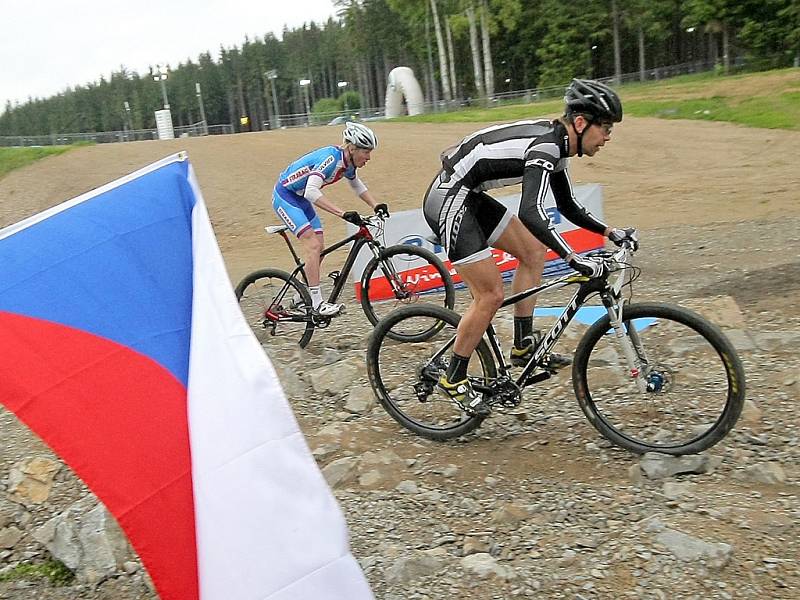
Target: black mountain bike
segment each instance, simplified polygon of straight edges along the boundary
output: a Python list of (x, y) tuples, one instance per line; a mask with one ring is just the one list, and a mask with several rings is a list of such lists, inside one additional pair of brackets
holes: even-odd
[[(718, 327), (692, 311), (675, 305), (660, 303), (631, 303), (622, 294), (641, 273), (631, 262), (633, 249), (628, 244), (613, 252), (604, 250), (593, 253), (606, 264), (605, 275), (594, 279), (573, 273), (506, 298), (504, 307), (544, 291), (575, 284), (579, 287), (560, 316), (541, 341), (520, 374), (513, 378), (492, 324), (470, 358), (468, 374), (472, 385), (495, 410), (519, 405), (524, 388), (552, 377), (544, 360), (576, 313), (590, 298), (598, 296), (608, 313), (589, 327), (580, 340), (573, 359), (572, 382), (579, 405), (593, 426), (612, 443), (637, 453), (652, 451), (676, 455), (698, 453), (718, 443), (734, 426), (741, 413), (745, 397), (745, 378), (742, 364), (729, 340)], [(419, 435), (435, 440), (449, 440), (476, 429), (484, 419), (468, 414), (436, 392), (436, 383), (447, 366), (460, 316), (444, 307), (422, 305), (400, 308), (379, 323), (370, 336), (367, 355), (369, 380), (382, 406), (400, 424)], [(415, 337), (414, 343), (402, 342), (403, 337)], [(425, 340), (421, 334), (431, 332)]]
[[(361, 249), (367, 245), (372, 255), (362, 274), (360, 292), (361, 307), (369, 320), (373, 325), (399, 305), (413, 303), (433, 286), (443, 286), (444, 292), (437, 292), (437, 300), (442, 308), (453, 308), (455, 296), (454, 286), (449, 270), (435, 254), (426, 249), (411, 245), (395, 245), (387, 247), (382, 243), (384, 223), (380, 216), (362, 216), (359, 228), (355, 233), (323, 250), (321, 254), (322, 258), (352, 242), (348, 255), (342, 268), (329, 274), (334, 283), (327, 302), (335, 303), (346, 285), (348, 276)], [(254, 330), (266, 330), (270, 335), (296, 341), (304, 348), (309, 342), (315, 329), (328, 327), (332, 318), (313, 313), (304, 265), (290, 241), (285, 225), (265, 227), (268, 234), (279, 234), (288, 246), (297, 267), (290, 273), (277, 268), (265, 268), (252, 272), (241, 280), (235, 290), (242, 311)], [(386, 300), (377, 300), (370, 297), (375, 293)]]

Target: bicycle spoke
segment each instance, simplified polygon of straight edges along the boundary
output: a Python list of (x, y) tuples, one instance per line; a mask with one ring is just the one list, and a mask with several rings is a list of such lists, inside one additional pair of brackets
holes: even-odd
[[(707, 332), (701, 332), (668, 315), (655, 315), (632, 319), (626, 326), (635, 326), (637, 341), (646, 361), (640, 361), (631, 370), (618, 338), (611, 332), (599, 336), (586, 362), (585, 386), (589, 395), (586, 401), (597, 418), (595, 425), (605, 434), (608, 429), (611, 434), (639, 446), (639, 450), (647, 449), (679, 452), (695, 444), (712, 445), (733, 425), (729, 418), (736, 405), (729, 406), (739, 395), (729, 380), (729, 367)], [(642, 372), (646, 390), (642, 391), (637, 384), (636, 369)]]
[(305, 294), (300, 289), (300, 284), (294, 279), (289, 279), (287, 274), (277, 270), (273, 272), (265, 271), (242, 282), (237, 290), (240, 306), (247, 321), (261, 343), (272, 349), (288, 349), (298, 344), (304, 347), (313, 332), (313, 327), (308, 320)]
[[(372, 261), (364, 272), (368, 282), (365, 288), (366, 294), (362, 296), (362, 306), (369, 320), (375, 324), (400, 307), (417, 303), (421, 300), (449, 308), (453, 307), (454, 297), (454, 290), (449, 272), (442, 262), (432, 253), (420, 247), (398, 245), (386, 249), (380, 262)], [(420, 341), (429, 333), (436, 332), (432, 330), (428, 332), (421, 331), (417, 333), (416, 339), (406, 341)]]
[[(441, 319), (444, 310), (429, 306), (403, 308), (406, 317), (392, 323), (390, 328), (385, 321), (371, 339), (368, 353), (371, 380), (381, 402), (389, 414), (406, 427), (418, 434), (435, 439), (447, 439), (461, 435), (477, 426), (480, 421), (466, 414), (450, 400), (439, 394), (435, 385), (447, 368), (457, 323), (457, 317), (450, 322)], [(473, 354), (469, 364), (468, 375), (484, 385), (493, 372), (494, 364), (486, 364), (492, 359), (485, 356), (489, 352), (485, 348)], [(402, 341), (412, 331), (438, 331), (421, 342)]]

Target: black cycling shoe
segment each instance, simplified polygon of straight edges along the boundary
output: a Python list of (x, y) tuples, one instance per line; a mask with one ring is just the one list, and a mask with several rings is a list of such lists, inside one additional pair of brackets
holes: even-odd
[(442, 374), (438, 382), (437, 388), (439, 392), (454, 403), (461, 410), (469, 415), (484, 418), (488, 416), (491, 412), (491, 408), (473, 388), (467, 379), (454, 383), (449, 382), (446, 374)]
[[(512, 347), (510, 354), (510, 359), (513, 366), (520, 367), (525, 366), (533, 354), (536, 346), (541, 338), (541, 334), (537, 330), (534, 334), (523, 339), (523, 343), (530, 342), (522, 348)], [(561, 354), (552, 352), (544, 356), (542, 364), (542, 368), (549, 371), (557, 371), (572, 364), (571, 357)]]

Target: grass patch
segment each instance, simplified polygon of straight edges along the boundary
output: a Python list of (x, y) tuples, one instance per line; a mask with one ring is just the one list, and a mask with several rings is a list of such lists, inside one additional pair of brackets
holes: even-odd
[(716, 96), (705, 98), (666, 101), (634, 100), (625, 103), (626, 114), (673, 119), (693, 119), (730, 122), (753, 127), (796, 130), (800, 129), (800, 92), (785, 92), (768, 96), (756, 96), (742, 99)]
[[(731, 122), (753, 127), (779, 129), (800, 130), (800, 69), (794, 68), (755, 73), (724, 76), (708, 73), (680, 76), (666, 80), (627, 84), (617, 88), (623, 100), (626, 115), (672, 119), (688, 119)], [(468, 108), (459, 111), (426, 114), (392, 120), (428, 123), (477, 122), (505, 122), (561, 114), (563, 105), (561, 99), (548, 99), (543, 101), (502, 105), (490, 108)]]
[(529, 119), (551, 115), (560, 114), (563, 105), (561, 101), (548, 100), (523, 104), (511, 104), (488, 108), (473, 107), (453, 112), (432, 113), (400, 118), (405, 122), (436, 123), (479, 122), (493, 122)]
[(52, 586), (59, 587), (69, 585), (74, 579), (74, 575), (62, 562), (51, 560), (46, 562), (37, 564), (21, 564), (0, 575), (0, 581), (39, 580), (45, 579), (49, 581)]
[(49, 146), (45, 147), (0, 148), (0, 179), (13, 170), (25, 166), (48, 156), (61, 154), (69, 150), (72, 146)]

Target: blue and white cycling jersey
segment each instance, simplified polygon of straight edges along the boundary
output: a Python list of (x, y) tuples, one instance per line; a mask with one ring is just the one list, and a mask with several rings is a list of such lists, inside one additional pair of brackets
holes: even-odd
[(356, 169), (354, 165), (345, 165), (344, 150), (336, 146), (327, 146), (313, 151), (303, 156), (292, 163), (281, 173), (277, 184), (299, 196), (304, 196), (309, 176), (316, 174), (323, 179), (322, 186), (328, 185), (337, 181), (343, 176), (353, 181), (356, 176)]
[(313, 151), (303, 156), (292, 163), (281, 173), (275, 186), (273, 196), (273, 209), (294, 234), (298, 237), (309, 228), (313, 228), (315, 232), (322, 232), (322, 224), (312, 204), (321, 196), (320, 188), (333, 183), (344, 177), (358, 196), (367, 189), (357, 176), (355, 165), (346, 163), (343, 148), (336, 146), (327, 146)]

